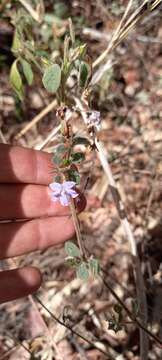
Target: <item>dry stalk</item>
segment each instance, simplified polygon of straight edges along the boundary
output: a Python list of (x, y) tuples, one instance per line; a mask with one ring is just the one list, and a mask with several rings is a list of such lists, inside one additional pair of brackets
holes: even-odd
[(37, 115), (20, 131), (15, 137), (15, 140), (17, 140), (22, 136), (35, 125), (45, 116), (56, 107), (57, 103), (56, 99), (55, 99), (49, 104)]
[(36, 11), (35, 11), (28, 1), (24, 0), (18, 0), (24, 7), (29, 13), (31, 15), (35, 21), (40, 22), (40, 14)]
[(1, 128), (0, 130), (0, 139), (2, 143), (6, 144), (7, 143), (5, 138), (3, 134)]
[(100, 64), (106, 58), (109, 53), (113, 48), (119, 36), (120, 31), (125, 20), (129, 12), (132, 5), (133, 0), (129, 0), (129, 1), (123, 16), (121, 20), (112, 37), (109, 43), (107, 48), (93, 63), (92, 67), (94, 68)]
[(46, 138), (44, 141), (37, 145), (35, 147), (36, 150), (43, 150), (46, 145), (55, 138), (55, 137), (60, 130), (61, 129), (61, 125), (59, 125), (55, 128), (54, 128)]
[(119, 44), (127, 35), (134, 27), (137, 23), (138, 22), (149, 13), (153, 11), (162, 1), (162, 0), (154, 0), (156, 1), (145, 0), (137, 10), (133, 12), (133, 14), (126, 20), (130, 11), (133, 2), (130, 0), (127, 6), (123, 16), (108, 45), (108, 46), (104, 52), (95, 60), (93, 64), (93, 68), (94, 68), (104, 61), (107, 57)]
[[(98, 152), (98, 156), (100, 160), (102, 166), (108, 179), (110, 189), (122, 226), (128, 241), (129, 241), (134, 262), (134, 271), (136, 287), (137, 296), (139, 308), (139, 315), (143, 325), (147, 327), (148, 314), (147, 313), (147, 305), (144, 282), (142, 274), (141, 269), (140, 261), (138, 255), (136, 243), (129, 221), (128, 221), (124, 206), (123, 204), (118, 190), (107, 158), (105, 155), (105, 150), (102, 144), (96, 141), (96, 145)], [(140, 328), (140, 347), (141, 359), (144, 360), (148, 358), (148, 338), (146, 332)]]

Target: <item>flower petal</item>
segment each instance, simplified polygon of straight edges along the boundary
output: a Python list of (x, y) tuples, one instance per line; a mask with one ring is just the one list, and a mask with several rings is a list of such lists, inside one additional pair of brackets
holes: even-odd
[(59, 201), (59, 197), (55, 196), (56, 195), (51, 194), (51, 201), (55, 202), (58, 201)]
[(61, 193), (62, 188), (62, 184), (56, 182), (52, 182), (54, 183), (49, 184), (50, 189), (55, 192), (57, 193)]
[(79, 194), (74, 190), (73, 189), (69, 189), (69, 190), (65, 192), (73, 198), (76, 198)]
[(67, 191), (77, 185), (76, 184), (74, 181), (65, 181), (62, 185), (65, 191)]
[(62, 193), (59, 198), (61, 205), (66, 206), (70, 205), (69, 204), (69, 200), (68, 195), (67, 195), (64, 193)]

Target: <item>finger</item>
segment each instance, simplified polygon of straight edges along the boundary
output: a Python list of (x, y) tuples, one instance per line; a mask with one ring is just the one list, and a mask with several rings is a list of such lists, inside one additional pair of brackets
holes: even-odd
[[(5, 185), (1, 184), (0, 187), (0, 219), (31, 219), (39, 217), (50, 216), (61, 216), (70, 214), (70, 210), (69, 207), (61, 206), (60, 202), (52, 202), (51, 200), (50, 191), (49, 187), (42, 185), (24, 185), (12, 184)], [(79, 191), (79, 196), (75, 200), (76, 206), (79, 212), (84, 210), (86, 203), (85, 197)]]
[(0, 224), (0, 259), (22, 255), (22, 254), (37, 250), (42, 250), (46, 248), (54, 245), (59, 244), (69, 239), (73, 236), (75, 232), (73, 222), (70, 216), (64, 216), (62, 217), (53, 217), (44, 219), (40, 219), (23, 222)]
[(10, 185), (6, 185), (0, 184), (0, 219), (24, 219), (28, 218), (30, 219), (39, 217), (50, 216), (61, 216), (70, 214), (70, 210), (69, 207), (61, 206), (60, 202), (51, 202), (50, 190), (48, 186), (40, 185), (22, 185), (18, 184)]
[(40, 287), (42, 279), (39, 270), (33, 267), (26, 267), (24, 268), (18, 269), (0, 272), (0, 303), (3, 303), (9, 301), (14, 300), (18, 298), (26, 296), (36, 291)]
[(16, 146), (12, 146), (4, 144), (0, 144), (0, 162), (1, 166), (0, 177), (0, 182), (3, 183), (8, 182), (6, 183), (18, 182), (38, 184), (48, 184), (52, 181), (52, 177), (51, 170), (52, 172), (51, 154), (43, 152)]

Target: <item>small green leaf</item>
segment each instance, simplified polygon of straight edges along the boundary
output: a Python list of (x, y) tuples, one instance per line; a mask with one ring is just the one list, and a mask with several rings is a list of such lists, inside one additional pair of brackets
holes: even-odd
[(54, 64), (48, 67), (47, 67), (45, 71), (42, 79), (44, 87), (47, 88), (45, 89), (51, 93), (56, 93), (60, 85), (61, 79), (61, 70), (59, 65), (58, 64)]
[(89, 140), (87, 139), (89, 138), (81, 137), (74, 137), (73, 140), (73, 146), (77, 145), (82, 144), (86, 146), (89, 146), (90, 144)]
[(21, 101), (23, 97), (23, 85), (21, 77), (19, 71), (17, 67), (17, 64), (18, 60), (16, 59), (12, 65), (11, 67), (10, 74), (10, 80), (11, 86), (12, 86), (14, 90), (17, 94)]
[(22, 59), (21, 58), (21, 62), (24, 74), (27, 81), (29, 85), (31, 85), (33, 81), (33, 72), (31, 66), (26, 60)]
[(78, 267), (76, 272), (78, 277), (82, 280), (86, 281), (87, 279), (88, 281), (89, 276), (89, 272), (87, 266), (88, 265), (84, 262), (82, 262)]
[(84, 160), (85, 159), (85, 155), (81, 152), (78, 152), (71, 154), (72, 161), (78, 163)]
[(77, 185), (81, 184), (80, 183), (80, 176), (78, 171), (73, 169), (69, 169), (67, 172), (69, 177), (69, 180), (76, 182)]
[(65, 243), (65, 250), (68, 256), (73, 257), (80, 257), (80, 251), (78, 247), (73, 243), (73, 242), (69, 241)]
[(82, 88), (86, 86), (88, 78), (89, 72), (89, 66), (84, 62), (82, 62), (80, 66), (79, 77), (79, 84)]
[(66, 167), (70, 165), (71, 163), (72, 162), (68, 159), (63, 159), (62, 162), (63, 166), (67, 166)]
[(99, 275), (99, 263), (97, 259), (91, 259), (90, 258), (89, 263), (90, 270), (93, 276), (96, 277)]

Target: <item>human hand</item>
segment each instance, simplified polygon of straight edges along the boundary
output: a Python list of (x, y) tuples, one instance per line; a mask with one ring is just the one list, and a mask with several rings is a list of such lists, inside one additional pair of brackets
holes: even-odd
[[(0, 223), (0, 259), (8, 258), (21, 255), (36, 250), (42, 250), (53, 245), (59, 244), (67, 240), (73, 236), (75, 232), (73, 222), (68, 207), (64, 207), (58, 202), (52, 202), (50, 196), (50, 191), (48, 185), (52, 180), (51, 167), (51, 155), (43, 152), (19, 147), (0, 144), (0, 220), (22, 219), (24, 221), (18, 222)], [(39, 287), (41, 283), (41, 275), (39, 270), (33, 267), (25, 267), (23, 268), (0, 272), (0, 303), (18, 298), (29, 294), (36, 291)], [(85, 203), (84, 197), (80, 202), (80, 210), (83, 210)]]

